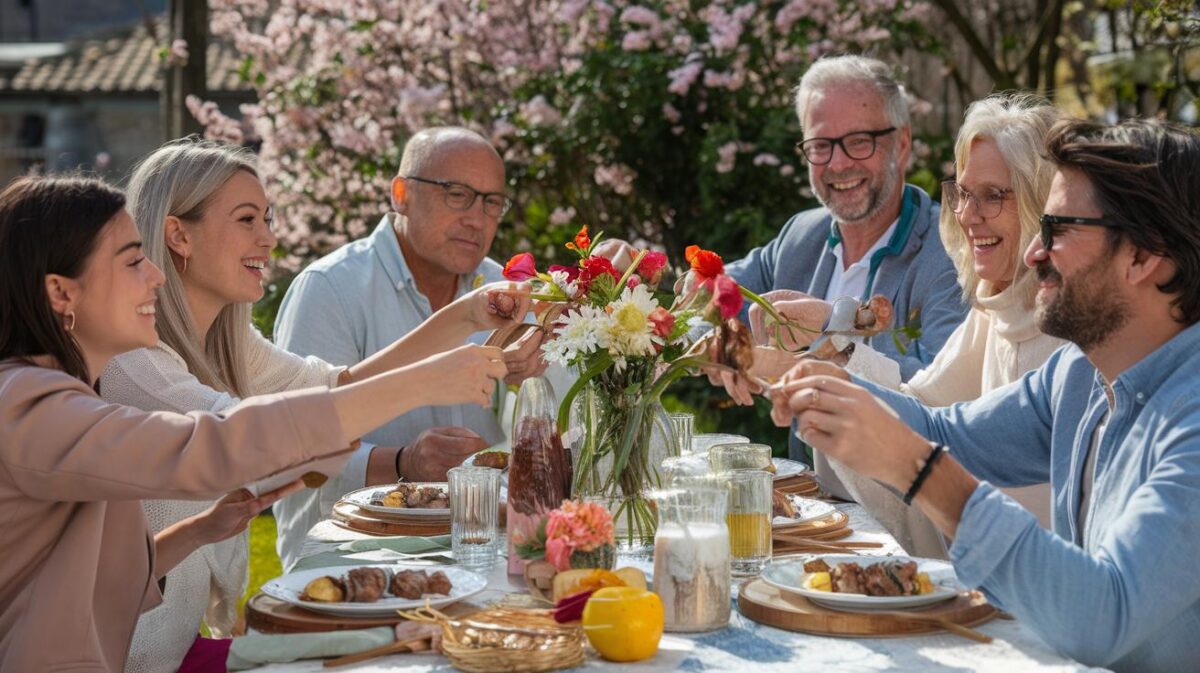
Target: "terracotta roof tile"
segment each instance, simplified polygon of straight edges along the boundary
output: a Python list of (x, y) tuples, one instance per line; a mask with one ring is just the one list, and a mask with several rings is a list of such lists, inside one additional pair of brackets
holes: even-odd
[[(143, 23), (101, 36), (70, 43), (65, 54), (26, 61), (10, 78), (0, 73), (0, 91), (14, 91), (72, 93), (88, 93), (93, 92), (118, 93), (158, 92), (161, 88), (162, 76), (156, 53), (159, 45), (165, 42), (167, 24), (164, 18), (155, 19), (155, 32), (160, 38), (157, 42)], [(210, 42), (207, 47), (208, 87), (210, 92), (244, 91), (252, 88), (236, 74), (241, 61), (230, 45), (220, 42)]]

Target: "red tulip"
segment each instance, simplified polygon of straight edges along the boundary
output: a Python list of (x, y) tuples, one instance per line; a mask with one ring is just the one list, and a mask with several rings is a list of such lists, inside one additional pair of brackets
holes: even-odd
[(513, 256), (506, 264), (502, 273), (506, 279), (514, 281), (522, 281), (536, 277), (537, 273), (534, 257), (531, 253), (525, 252)]

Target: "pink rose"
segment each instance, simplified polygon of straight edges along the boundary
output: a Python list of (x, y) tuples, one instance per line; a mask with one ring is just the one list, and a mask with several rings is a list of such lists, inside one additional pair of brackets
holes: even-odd
[(653, 251), (649, 251), (643, 258), (638, 267), (637, 273), (648, 281), (649, 285), (657, 285), (667, 264), (667, 258), (664, 253)]
[(743, 303), (743, 299), (738, 285), (732, 278), (724, 274), (714, 277), (712, 286), (713, 300), (712, 304), (716, 307), (722, 320), (726, 320), (735, 317), (740, 313)]

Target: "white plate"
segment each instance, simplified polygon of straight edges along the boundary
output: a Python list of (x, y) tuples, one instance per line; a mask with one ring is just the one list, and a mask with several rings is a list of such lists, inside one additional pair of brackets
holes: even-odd
[(795, 518), (779, 517), (773, 517), (773, 525), (787, 525), (805, 523), (823, 518), (828, 516), (837, 510), (833, 504), (820, 500), (790, 494), (789, 498), (796, 509), (796, 514)]
[(779, 479), (790, 476), (796, 475), (809, 470), (809, 466), (803, 463), (789, 459), (779, 458), (772, 458), (776, 472), (774, 478)]
[(342, 577), (355, 567), (375, 567), (386, 568), (396, 572), (404, 570), (414, 570), (431, 573), (438, 570), (445, 572), (452, 584), (451, 594), (447, 596), (436, 594), (427, 595), (431, 605), (435, 607), (445, 606), (481, 592), (486, 586), (487, 580), (479, 574), (454, 566), (434, 567), (415, 565), (365, 565), (361, 566), (338, 566), (297, 571), (271, 580), (261, 586), (262, 592), (279, 600), (314, 611), (343, 616), (391, 616), (399, 609), (411, 609), (425, 606), (426, 596), (419, 599), (405, 599), (393, 596), (386, 592), (378, 601), (371, 603), (342, 602), (328, 603), (300, 600), (300, 596), (309, 582), (322, 576)]
[[(350, 492), (343, 496), (342, 500), (349, 502), (365, 510), (370, 511), (414, 518), (448, 518), (450, 514), (449, 508), (408, 508), (390, 507), (372, 504), (372, 500), (377, 499), (382, 500), (383, 496), (392, 491), (396, 487), (390, 485), (369, 487)], [(448, 487), (445, 482), (431, 482), (427, 483), (413, 483), (417, 486), (431, 486), (438, 487), (445, 493)]]
[[(768, 564), (761, 574), (763, 581), (782, 590), (800, 595), (821, 606), (844, 611), (862, 611), (902, 609), (926, 606), (952, 599), (962, 588), (959, 584), (949, 563), (931, 559), (912, 559), (902, 556), (889, 556), (877, 557), (829, 554), (796, 558)], [(816, 558), (821, 558), (832, 567), (844, 562), (854, 562), (864, 567), (882, 562), (905, 562), (911, 560), (918, 562), (918, 570), (929, 574), (935, 588), (931, 593), (913, 596), (880, 597), (857, 594), (828, 592), (809, 589), (804, 586), (809, 574), (804, 571), (803, 564)]]

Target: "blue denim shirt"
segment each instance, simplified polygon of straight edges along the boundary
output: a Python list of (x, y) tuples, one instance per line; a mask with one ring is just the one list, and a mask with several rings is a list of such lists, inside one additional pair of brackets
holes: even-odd
[[(1102, 377), (1075, 345), (1061, 347), (1042, 368), (975, 401), (932, 410), (903, 395), (866, 384), (920, 434), (950, 447), (951, 455), (983, 481), (966, 503), (950, 555), (961, 581), (981, 589), (1059, 651), (1086, 664), (1108, 666), (1120, 671), (1185, 671), (1200, 667), (1200, 379), (1200, 325), (1193, 325), (1118, 376), (1111, 386), (1115, 402), (1095, 459), (1095, 477), (1081, 545), (1077, 544), (1082, 468), (1097, 425), (1109, 411)], [(1034, 516), (987, 482), (1006, 487), (1048, 481), (1053, 491), (1053, 533), (1039, 528)]]

